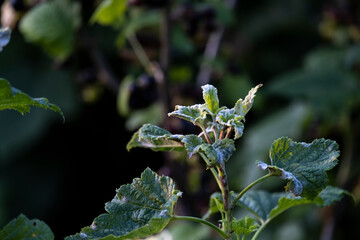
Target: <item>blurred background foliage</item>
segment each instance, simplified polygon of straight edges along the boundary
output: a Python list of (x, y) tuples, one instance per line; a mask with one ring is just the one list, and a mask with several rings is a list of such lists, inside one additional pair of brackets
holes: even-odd
[[(239, 97), (244, 97), (249, 89), (259, 83), (264, 84), (257, 95), (254, 108), (248, 115), (243, 138), (237, 144), (237, 152), (228, 163), (231, 189), (239, 190), (262, 173), (255, 165), (255, 160), (268, 161), (268, 148), (277, 137), (288, 136), (297, 141), (310, 141), (320, 137), (335, 139), (341, 147), (340, 164), (330, 173), (331, 184), (348, 189), (359, 202), (360, 192), (360, 2), (355, 0), (261, 0), (257, 1), (215, 0), (81, 0), (2, 0), (1, 5), (1, 26), (12, 28), (11, 42), (0, 55), (0, 76), (6, 79), (14, 86), (33, 96), (43, 96), (61, 107), (66, 117), (65, 123), (54, 113), (35, 109), (23, 117), (12, 111), (0, 111), (0, 227), (20, 213), (44, 220), (59, 238), (75, 233), (103, 212), (104, 203), (112, 198), (116, 188), (136, 177), (148, 166), (175, 179), (180, 190), (185, 192), (177, 210), (183, 214), (200, 216), (207, 211), (209, 195), (217, 189), (209, 174), (196, 156), (188, 160), (184, 153), (162, 154), (144, 150), (136, 150), (127, 154), (125, 147), (132, 134), (141, 124), (149, 122), (160, 125), (175, 133), (196, 133), (196, 127), (165, 116), (177, 104), (188, 105), (201, 101), (201, 85), (209, 83), (218, 87), (221, 104), (231, 107)], [(353, 239), (360, 223), (360, 206), (347, 198), (333, 207), (320, 210), (311, 206), (293, 209), (268, 226), (261, 239)], [(156, 239), (213, 239), (214, 235), (201, 225), (174, 223)], [(276, 180), (258, 186), (273, 191), (283, 191), (283, 183)]]

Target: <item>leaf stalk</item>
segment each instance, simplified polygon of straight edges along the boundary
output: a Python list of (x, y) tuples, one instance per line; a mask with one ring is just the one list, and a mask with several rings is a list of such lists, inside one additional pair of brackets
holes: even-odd
[(222, 238), (227, 239), (231, 236), (229, 235), (222, 230), (218, 227), (212, 223), (206, 220), (200, 218), (189, 216), (178, 216), (174, 215), (176, 216), (172, 216), (171, 220), (187, 220), (196, 222), (201, 223), (208, 226), (212, 228), (221, 235)]

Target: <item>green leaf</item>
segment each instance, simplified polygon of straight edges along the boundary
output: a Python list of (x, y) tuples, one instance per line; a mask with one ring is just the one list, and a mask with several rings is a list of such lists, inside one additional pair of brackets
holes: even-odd
[(190, 135), (186, 135), (182, 137), (181, 138), (181, 142), (184, 143), (184, 146), (189, 155), (189, 158), (191, 158), (193, 154), (195, 154), (197, 151), (197, 147), (202, 144), (203, 144), (203, 140), (199, 137), (195, 135), (191, 134)]
[(224, 208), (222, 194), (218, 192), (214, 192), (210, 197), (209, 208), (208, 210), (202, 218), (204, 219), (208, 219), (211, 215), (216, 213), (220, 211), (220, 212), (224, 212)]
[(53, 111), (58, 112), (64, 119), (64, 116), (60, 108), (56, 105), (52, 104), (45, 98), (33, 98), (15, 88), (11, 87), (9, 83), (4, 79), (0, 79), (0, 110), (4, 110), (9, 109), (15, 110), (23, 114), (31, 111), (30, 110), (31, 106), (40, 107), (44, 109), (49, 109)]
[(36, 219), (30, 221), (25, 215), (21, 214), (19, 216), (8, 223), (0, 232), (0, 239), (5, 240), (18, 240), (22, 239), (45, 240), (50, 240), (55, 238), (51, 230), (45, 223), (41, 221)]
[(316, 204), (321, 207), (326, 207), (331, 205), (339, 201), (345, 196), (349, 196), (354, 201), (353, 195), (349, 192), (343, 189), (332, 186), (327, 186), (324, 190), (319, 193), (318, 198), (320, 198), (324, 201), (321, 203)]
[(175, 190), (175, 184), (171, 178), (158, 175), (148, 168), (142, 174), (140, 179), (136, 177), (131, 184), (123, 185), (119, 188), (113, 200), (105, 204), (105, 209), (107, 213), (101, 215), (96, 218), (90, 227), (86, 227), (82, 229), (81, 233), (65, 238), (70, 240), (83, 239), (81, 240), (92, 239), (115, 239), (119, 240), (126, 239), (143, 238), (157, 233), (163, 230), (169, 222), (172, 216), (176, 202), (181, 195), (181, 192)]
[(145, 124), (136, 132), (134, 134), (132, 138), (127, 145), (127, 150), (129, 151), (133, 148), (138, 147), (145, 148), (149, 148), (155, 151), (166, 151), (179, 150), (183, 150), (184, 148), (183, 144), (180, 142), (182, 135), (173, 135), (166, 130), (154, 125), (150, 124)]
[(315, 199), (319, 192), (327, 186), (328, 180), (326, 172), (334, 167), (338, 161), (337, 159), (339, 155), (338, 146), (336, 142), (331, 140), (320, 139), (314, 140), (311, 144), (294, 142), (289, 138), (283, 137), (273, 142), (270, 152), (271, 164), (270, 166), (261, 162), (258, 164), (263, 170), (268, 169), (271, 171), (281, 172), (281, 178), (290, 180), (285, 189), (297, 196), (302, 196), (311, 200)]
[(237, 101), (234, 107), (235, 111), (235, 113), (239, 115), (244, 117), (252, 107), (254, 101), (255, 95), (258, 90), (262, 85), (261, 83), (254, 88), (251, 89), (248, 94), (245, 98), (244, 100), (240, 99)]
[(208, 84), (203, 86), (202, 85), (203, 93), (203, 97), (206, 106), (210, 112), (210, 113), (215, 114), (219, 107), (219, 101), (218, 97), (217, 90), (214, 86)]
[(221, 124), (228, 127), (233, 127), (235, 131), (235, 136), (234, 138), (235, 140), (239, 138), (243, 135), (244, 125), (243, 121), (245, 121), (245, 119), (243, 116), (235, 114), (235, 109), (233, 108), (231, 109), (224, 109), (220, 110), (216, 117), (216, 121)]
[[(311, 204), (315, 204), (320, 207), (324, 207), (329, 206), (342, 199), (345, 195), (352, 196), (348, 191), (338, 188), (332, 186), (328, 186), (314, 199), (312, 200), (300, 197), (296, 197), (289, 193), (271, 193), (264, 191), (251, 191), (246, 193), (237, 203), (237, 205), (248, 210), (254, 214), (262, 223), (270, 221), (285, 211), (293, 207), (301, 205)], [(232, 198), (235, 195), (235, 194), (232, 194)]]
[(246, 216), (246, 217), (239, 219), (234, 218), (232, 221), (232, 229), (235, 233), (237, 235), (247, 235), (255, 231), (259, 228), (259, 226), (253, 218)]
[(0, 28), (0, 52), (2, 51), (3, 47), (7, 45), (9, 43), (11, 34), (11, 30), (8, 28)]
[(123, 0), (105, 0), (101, 2), (101, 3), (97, 8), (91, 18), (90, 22), (93, 23), (97, 22), (98, 23), (104, 25), (111, 25), (117, 22), (122, 20), (126, 11), (127, 7), (127, 2), (129, 1)]
[(195, 104), (197, 105), (187, 106), (181, 106), (177, 105), (174, 109), (176, 110), (168, 114), (168, 116), (174, 116), (188, 121), (193, 123), (195, 125), (199, 124), (202, 125), (204, 124), (206, 119), (206, 115), (205, 106), (202, 104)]
[(210, 166), (217, 165), (227, 161), (232, 155), (235, 150), (235, 145), (233, 140), (225, 138), (225, 139), (220, 140), (216, 140), (213, 144), (204, 143), (196, 147), (192, 152), (197, 153), (201, 152), (205, 154), (210, 161)]
[(72, 53), (75, 43), (75, 33), (80, 26), (81, 21), (80, 10), (80, 3), (67, 0), (55, 0), (53, 1), (49, 1), (43, 2), (37, 5), (24, 15), (19, 26), (21, 33), (23, 34), (27, 41), (38, 44), (43, 47), (46, 52), (54, 58), (63, 59), (67, 58)]

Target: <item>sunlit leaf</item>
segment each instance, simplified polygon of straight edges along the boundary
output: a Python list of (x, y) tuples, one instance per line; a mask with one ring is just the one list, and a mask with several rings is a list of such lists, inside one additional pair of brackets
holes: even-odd
[(111, 25), (122, 19), (127, 8), (127, 5), (128, 1), (126, 0), (105, 0), (101, 2), (101, 3), (97, 8), (90, 21), (93, 23), (96, 22), (103, 25)]
[(0, 52), (2, 51), (3, 47), (7, 45), (8, 44), (10, 40), (11, 30), (7, 28), (3, 29), (5, 28), (0, 28)]
[(309, 144), (301, 142), (295, 142), (288, 138), (283, 137), (273, 142), (270, 152), (271, 166), (260, 162), (259, 166), (264, 170), (268, 169), (271, 171), (282, 171), (281, 178), (290, 180), (285, 188), (297, 196), (302, 196), (311, 200), (313, 200), (327, 185), (328, 180), (326, 172), (334, 167), (338, 162), (337, 158), (339, 155), (338, 146), (335, 141), (322, 139), (318, 139)]
[(208, 84), (203, 86), (202, 85), (203, 93), (203, 98), (205, 102), (205, 104), (210, 113), (215, 114), (219, 107), (219, 101), (218, 97), (217, 90), (214, 86)]
[(261, 83), (254, 88), (251, 89), (248, 94), (245, 98), (243, 101), (243, 99), (239, 99), (236, 103), (234, 107), (235, 111), (235, 113), (239, 115), (244, 117), (248, 112), (251, 108), (254, 102), (255, 95), (258, 90), (262, 85)]
[(235, 109), (233, 108), (231, 109), (224, 109), (220, 110), (216, 117), (216, 121), (222, 125), (229, 127), (233, 127), (234, 131), (235, 131), (235, 135), (234, 139), (236, 139), (240, 138), (243, 134), (244, 129), (244, 125), (243, 121), (246, 119), (244, 117), (235, 113)]
[(24, 15), (20, 23), (20, 30), (26, 39), (27, 41), (38, 44), (43, 47), (46, 52), (53, 57), (60, 59), (63, 59), (67, 57), (72, 53), (75, 43), (75, 33), (80, 26), (81, 21), (80, 10), (80, 4), (77, 2), (66, 0), (55, 0), (53, 1), (49, 1), (43, 2), (37, 5)]
[(158, 175), (148, 168), (142, 174), (140, 179), (136, 177), (131, 184), (123, 185), (117, 190), (114, 199), (110, 202), (106, 203), (105, 207), (106, 213), (96, 217), (90, 227), (83, 228), (80, 233), (66, 238), (67, 240), (82, 239), (118, 239), (116, 240), (142, 238), (153, 235), (161, 231), (166, 227), (174, 213), (174, 207), (178, 199), (181, 195), (181, 192), (175, 190), (175, 184), (171, 178)]
[(182, 136), (178, 135), (173, 135), (166, 130), (157, 126), (150, 124), (145, 124), (135, 133), (132, 138), (127, 145), (127, 150), (129, 151), (133, 148), (138, 147), (145, 148), (149, 148), (155, 151), (163, 151), (182, 150), (184, 149), (183, 145), (180, 141)]
[(174, 116), (188, 121), (193, 123), (195, 125), (198, 123), (202, 124), (205, 122), (206, 118), (206, 112), (203, 104), (196, 104), (196, 105), (188, 106), (180, 106), (178, 104), (175, 108), (175, 111), (172, 112), (167, 115), (172, 116)]
[(23, 114), (31, 111), (30, 110), (31, 106), (39, 107), (45, 109), (49, 109), (53, 111), (58, 112), (64, 119), (64, 115), (59, 107), (51, 103), (45, 98), (33, 98), (15, 88), (11, 87), (9, 83), (4, 79), (0, 79), (0, 110), (4, 110), (9, 109), (15, 110)]
[(55, 238), (51, 230), (45, 223), (41, 221), (36, 219), (30, 221), (25, 215), (21, 214), (19, 216), (8, 223), (4, 228), (0, 230), (0, 239), (5, 240), (18, 240), (22, 239), (43, 240), (51, 240)]

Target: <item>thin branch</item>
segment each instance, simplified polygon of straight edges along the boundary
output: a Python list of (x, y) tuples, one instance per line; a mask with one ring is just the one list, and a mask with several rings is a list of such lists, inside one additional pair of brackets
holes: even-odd
[(250, 184), (240, 192), (237, 196), (233, 201), (231, 204), (230, 209), (233, 209), (235, 206), (237, 201), (249, 190), (257, 184), (261, 182), (262, 181), (263, 181), (272, 176), (274, 175), (271, 173), (267, 173), (269, 174), (265, 175), (262, 177), (256, 180)]
[(207, 221), (203, 219), (189, 216), (174, 216), (170, 219), (173, 220), (187, 220), (196, 222), (201, 223), (208, 226), (212, 228), (221, 235), (222, 238), (227, 239), (230, 237), (229, 235), (225, 233), (225, 232), (215, 225), (210, 222)]
[[(220, 46), (220, 44), (225, 28), (224, 26), (220, 26), (217, 31), (211, 34), (207, 42), (204, 53), (204, 58), (205, 62), (201, 64), (199, 72), (197, 78), (196, 82), (198, 86), (206, 85), (209, 81), (212, 73), (212, 69), (208, 64), (207, 62), (210, 61), (215, 60), (216, 57)], [(235, 8), (234, 7), (236, 3), (236, 0), (225, 0), (225, 3), (229, 9)]]

